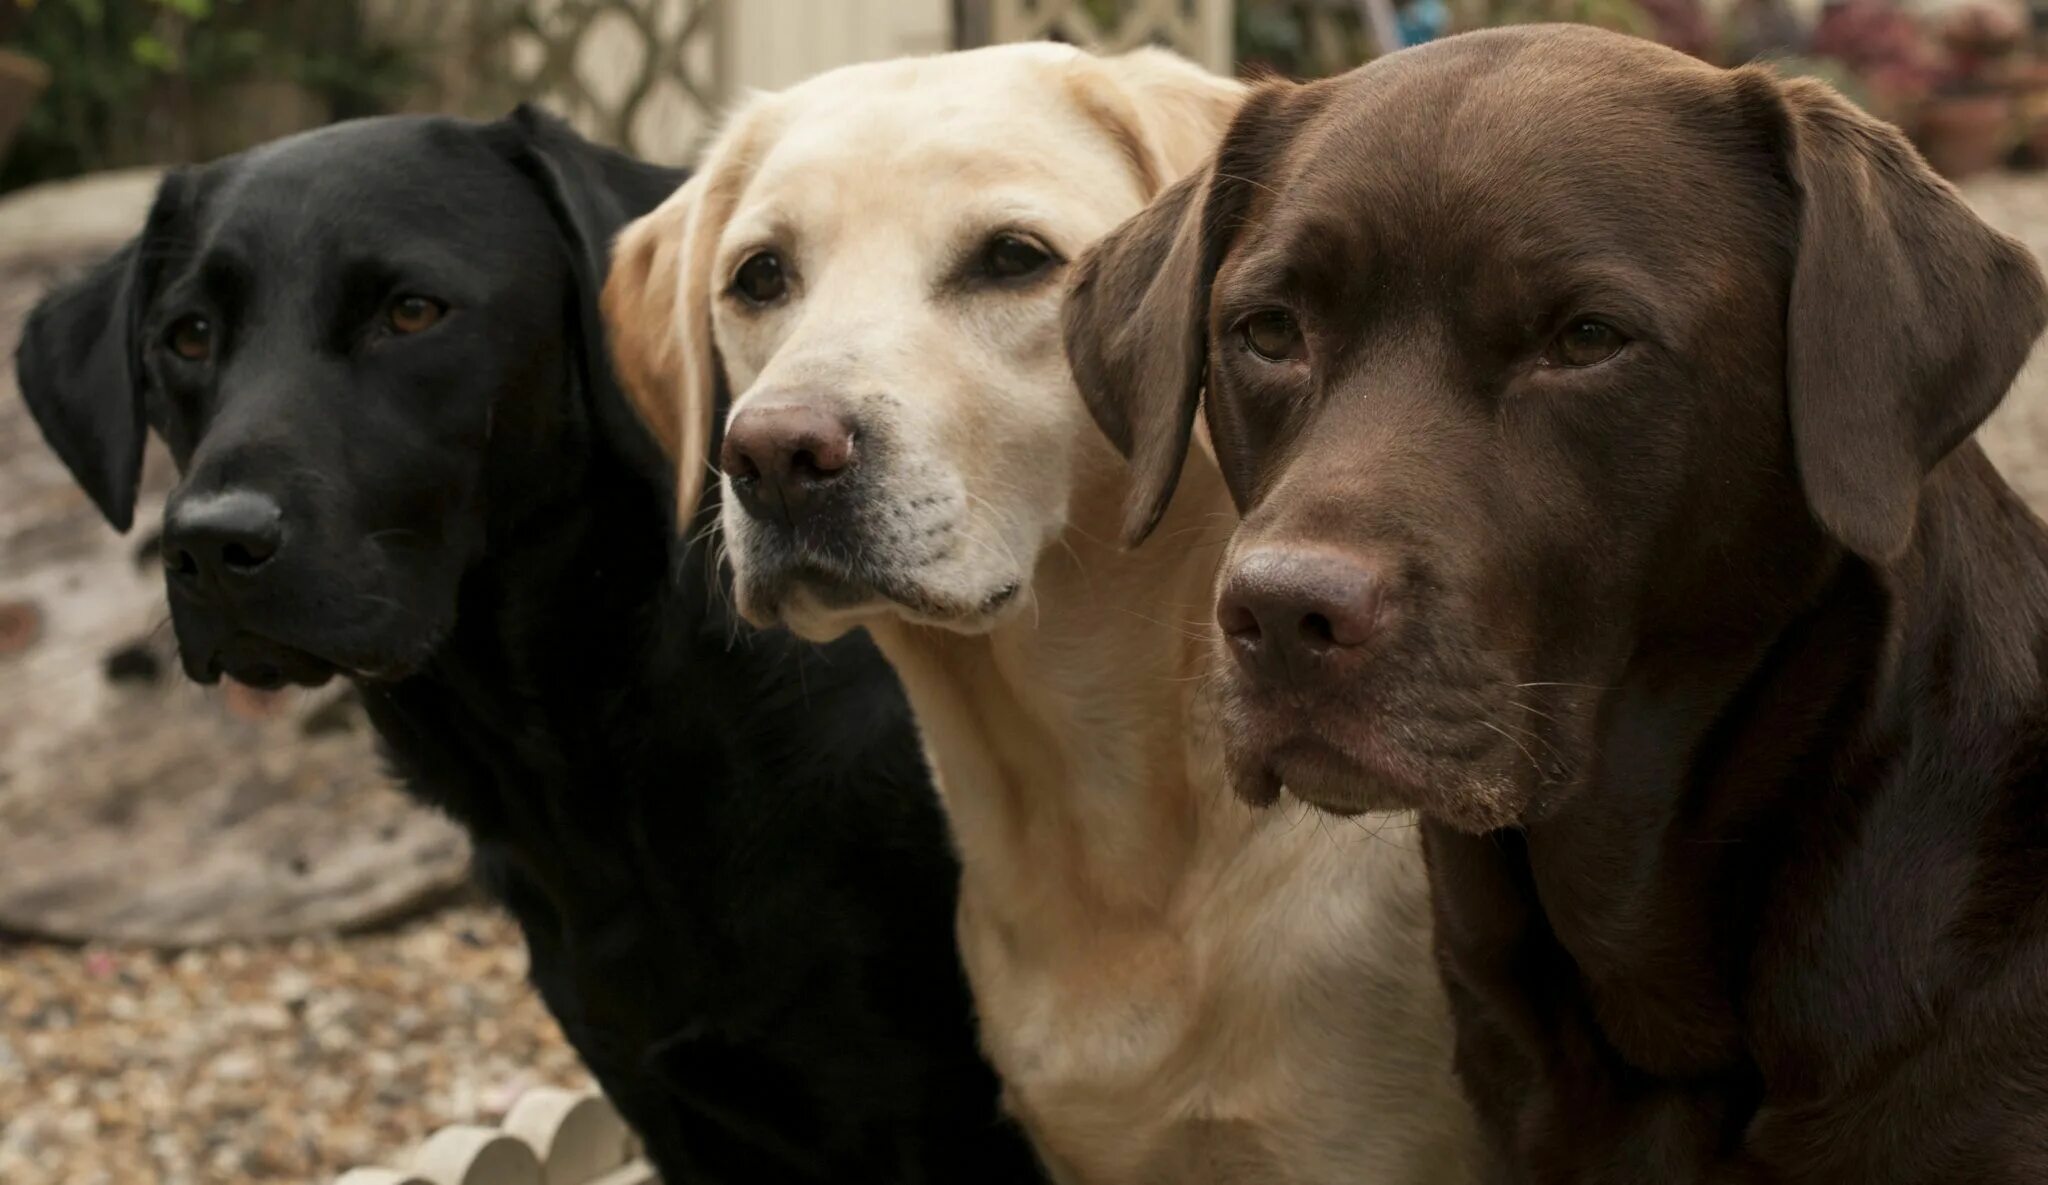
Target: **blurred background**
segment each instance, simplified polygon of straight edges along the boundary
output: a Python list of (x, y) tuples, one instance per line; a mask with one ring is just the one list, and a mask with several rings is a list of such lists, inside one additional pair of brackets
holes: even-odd
[[(173, 474), (160, 451), (150, 454), (136, 530), (116, 537), (43, 445), (19, 400), (8, 367), (0, 389), (0, 1183), (19, 1185), (328, 1181), (349, 1166), (389, 1159), (444, 1123), (496, 1121), (525, 1089), (585, 1080), (524, 981), (525, 958), (513, 926), (466, 890), (462, 834), (389, 788), (347, 687), (277, 693), (187, 685), (175, 664), (152, 532)], [(46, 288), (106, 254), (138, 227), (161, 170), (341, 118), (403, 110), (497, 116), (522, 98), (541, 101), (599, 139), (664, 162), (686, 162), (728, 98), (854, 61), (1045, 36), (1107, 50), (1161, 42), (1217, 69), (1313, 78), (1454, 31), (1521, 21), (1581, 21), (1643, 35), (1722, 65), (1769, 59), (1785, 71), (1822, 76), (1906, 131), (1992, 222), (2048, 252), (2048, 121), (2048, 0), (789, 0), (0, 0), (0, 346), (10, 357), (26, 311)], [(2048, 371), (2035, 364), (1984, 437), (1995, 458), (2038, 507), (2048, 495)]]

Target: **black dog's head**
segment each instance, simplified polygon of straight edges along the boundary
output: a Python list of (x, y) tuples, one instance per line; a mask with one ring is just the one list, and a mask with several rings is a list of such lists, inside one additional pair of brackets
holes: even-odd
[(525, 109), (494, 123), (398, 116), (335, 125), (168, 176), (141, 235), (78, 284), (47, 297), (30, 316), (17, 362), (22, 391), (45, 436), (112, 524), (126, 530), (133, 517), (145, 432), (153, 427), (167, 443), (183, 477), (166, 506), (162, 549), (175, 628), (189, 675), (208, 682), (224, 673), (257, 686), (319, 682), (337, 672), (388, 678), (415, 670), (451, 626), (461, 579), (495, 534), (570, 486), (596, 432), (642, 438), (613, 391), (594, 305), (612, 233), (679, 185), (681, 177), (593, 146), (553, 119)]

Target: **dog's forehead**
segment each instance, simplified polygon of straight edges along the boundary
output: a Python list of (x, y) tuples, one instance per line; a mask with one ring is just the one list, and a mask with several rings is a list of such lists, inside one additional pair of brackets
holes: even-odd
[[(1762, 124), (1743, 136), (1726, 76), (1659, 47), (1598, 33), (1517, 30), (1424, 46), (1325, 85), (1312, 99), (1320, 107), (1275, 159), (1243, 245), (1300, 255), (1302, 243), (1341, 244), (1378, 257), (1399, 250), (1435, 264), (1446, 258), (1530, 258), (1626, 245), (1631, 253), (1677, 260), (1745, 243), (1744, 222), (1777, 184)], [(1733, 154), (1747, 154), (1757, 167), (1745, 170)]]
[[(1072, 79), (1080, 54), (1064, 47), (1034, 44), (965, 54), (867, 64), (831, 72), (778, 96), (777, 132), (762, 148), (739, 203), (736, 223), (773, 212), (810, 228), (832, 223), (872, 228), (929, 215), (947, 217), (959, 203), (1036, 208), (1042, 219), (1086, 211), (1123, 217), (1143, 200), (1116, 145), (1077, 104)], [(1109, 227), (1085, 227), (1091, 236)]]
[(316, 250), (323, 245), (343, 245), (359, 253), (416, 241), (446, 244), (454, 251), (500, 247), (527, 234), (544, 234), (551, 223), (544, 203), (513, 169), (486, 148), (468, 125), (449, 119), (399, 117), (348, 122), (292, 137), (213, 163), (194, 174), (188, 211), (195, 244), (236, 246), (267, 252)]

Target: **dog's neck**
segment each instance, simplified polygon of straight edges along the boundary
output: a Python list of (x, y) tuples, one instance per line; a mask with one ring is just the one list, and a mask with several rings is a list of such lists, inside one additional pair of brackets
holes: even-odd
[(990, 634), (974, 636), (892, 622), (872, 631), (900, 674), (915, 707), (970, 878), (986, 890), (971, 897), (1055, 924), (1062, 914), (1094, 927), (1151, 917), (1170, 907), (1195, 852), (1222, 828), (1246, 828), (1252, 815), (1229, 796), (1203, 713), (1212, 628), (1207, 606), (1234, 515), (1218, 474), (1198, 454), (1157, 534), (1139, 550), (1127, 551), (1115, 539), (1126, 483), (1121, 463), (1099, 457), (1070, 507), (1070, 529), (1039, 560), (1027, 604)]
[[(1634, 714), (1657, 713), (1674, 794), (1682, 782), (1697, 791), (1711, 761), (1748, 783), (1764, 782), (1797, 751), (1819, 758), (1829, 746), (1865, 747), (1879, 731), (1903, 741), (1917, 728), (1983, 726), (2041, 712), (2044, 691), (2041, 642), (2048, 639), (2048, 534), (1974, 443), (1966, 443), (1933, 472), (1923, 490), (1913, 540), (1900, 559), (1880, 566), (1848, 554), (1814, 528), (1795, 544), (1785, 544), (1782, 524), (1765, 534), (1780, 541), (1764, 560), (1773, 570), (1736, 584), (1732, 600), (1707, 587), (1686, 598), (1698, 618), (1687, 632), (1646, 636), (1609, 704), (1608, 762)], [(1741, 755), (1768, 734), (1773, 762)], [(1975, 697), (1968, 704), (1929, 697), (1936, 687)], [(1672, 712), (1696, 723), (1691, 733), (1674, 733)], [(1776, 589), (1767, 601), (1757, 598), (1762, 587)]]
[(2000, 780), (2026, 775), (2041, 759), (2026, 750), (2048, 725), (2042, 658), (2048, 651), (2048, 534), (1971, 443), (1943, 463), (1925, 488), (1914, 542), (1899, 562), (1875, 566), (1820, 539), (1772, 555), (1773, 562), (1809, 579), (1809, 594), (1692, 637), (1647, 642), (1604, 704), (1598, 771), (1571, 799), (1525, 828), (1532, 887), (1547, 924), (1592, 980), (1610, 985), (1607, 1027), (1637, 1066), (1704, 1074), (1739, 1054), (1740, 1009), (1716, 986), (1729, 983), (1719, 934), (1748, 932), (1729, 918), (1776, 916), (1786, 904), (1768, 897), (1782, 864), (1830, 859), (1828, 844), (1857, 842), (1826, 821), (1852, 804), (1865, 813), (1875, 795), (1905, 795), (1925, 818), (1968, 819), (1970, 806), (1996, 797)]
[[(519, 726), (546, 721), (546, 731), (520, 735), (556, 739), (549, 761), (573, 761), (577, 745), (596, 742), (603, 734), (595, 704), (560, 699), (558, 687), (586, 687), (599, 676), (622, 687), (638, 686), (637, 676), (672, 658), (673, 647), (662, 645), (671, 626), (702, 606), (691, 598), (706, 591), (673, 581), (660, 543), (671, 532), (666, 478), (597, 433), (576, 433), (543, 457), (494, 442), (482, 504), (487, 542), (483, 555), (462, 575), (453, 625), (421, 670), (396, 684), (369, 686), (366, 691), (447, 705), (465, 721)], [(470, 746), (482, 754), (504, 745), (478, 736)], [(564, 678), (563, 664), (573, 664), (578, 678)]]

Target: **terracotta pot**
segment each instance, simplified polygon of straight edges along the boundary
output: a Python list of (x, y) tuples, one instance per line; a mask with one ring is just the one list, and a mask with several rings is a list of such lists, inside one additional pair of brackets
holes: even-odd
[(1993, 168), (2004, 161), (2014, 145), (2017, 131), (2013, 104), (2008, 95), (1994, 94), (1938, 96), (1929, 100), (1921, 111), (1917, 140), (1929, 164), (1946, 177), (1958, 179)]
[(11, 50), (0, 48), (0, 157), (4, 157), (30, 110), (50, 82), (50, 70), (42, 62)]

